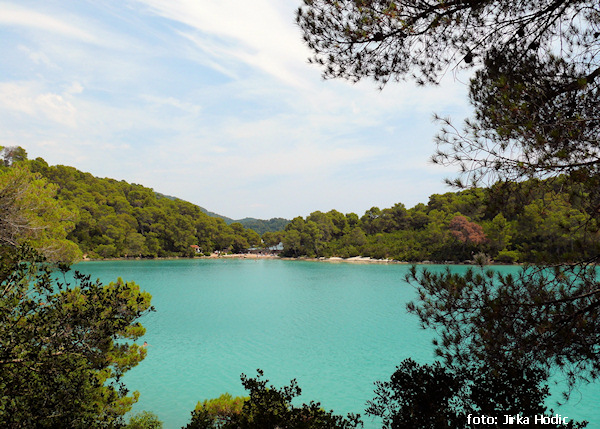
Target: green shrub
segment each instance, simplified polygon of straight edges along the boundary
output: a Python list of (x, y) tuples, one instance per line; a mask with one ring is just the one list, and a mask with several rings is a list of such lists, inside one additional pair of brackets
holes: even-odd
[(250, 397), (232, 397), (230, 393), (225, 393), (217, 398), (209, 399), (197, 404), (192, 414), (192, 422), (185, 428), (190, 429), (218, 429), (223, 428), (241, 414), (244, 402)]
[(268, 380), (262, 379), (263, 373), (258, 369), (258, 377), (250, 378), (242, 374), (242, 383), (251, 396), (244, 398), (240, 397), (232, 398), (230, 394), (225, 394), (218, 398), (199, 403), (192, 413), (192, 420), (184, 429), (247, 429), (284, 427), (288, 429), (355, 429), (362, 425), (359, 416), (350, 414), (346, 417), (338, 416), (321, 408), (320, 403), (312, 401), (299, 407), (292, 405), (292, 400), (301, 394), (301, 390), (294, 379), (288, 385), (280, 389), (273, 386), (267, 386)]
[(494, 258), (496, 262), (505, 263), (514, 263), (518, 261), (520, 255), (518, 251), (515, 251), (503, 250), (498, 253), (498, 255)]
[(146, 411), (142, 411), (133, 415), (130, 419), (129, 422), (125, 427), (125, 429), (163, 429), (163, 422), (159, 420), (157, 415), (151, 412)]

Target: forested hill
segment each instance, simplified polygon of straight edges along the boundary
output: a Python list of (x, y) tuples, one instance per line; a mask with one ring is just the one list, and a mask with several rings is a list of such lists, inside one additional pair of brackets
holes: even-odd
[(47, 181), (58, 185), (57, 199), (78, 216), (75, 227), (67, 237), (78, 245), (83, 253), (93, 257), (112, 257), (135, 256), (149, 257), (190, 256), (196, 251), (190, 246), (197, 245), (203, 253), (224, 250), (240, 251), (260, 244), (260, 237), (258, 233), (235, 222), (228, 225), (223, 219), (210, 216), (199, 206), (179, 199), (159, 194), (144, 186), (106, 178), (102, 179), (68, 166), (49, 166), (42, 158), (26, 161), (31, 170), (41, 174)]

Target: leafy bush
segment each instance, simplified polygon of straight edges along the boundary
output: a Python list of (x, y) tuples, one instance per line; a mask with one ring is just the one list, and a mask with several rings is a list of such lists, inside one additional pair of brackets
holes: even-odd
[(128, 424), (125, 427), (125, 429), (163, 429), (163, 424), (154, 413), (146, 411), (142, 411), (133, 415), (130, 419)]
[(94, 428), (119, 426), (139, 396), (138, 392), (130, 393), (122, 381), (123, 374), (143, 360), (146, 355), (144, 348), (128, 341), (140, 338), (146, 331), (137, 319), (153, 309), (150, 305), (151, 296), (134, 283), (121, 280), (106, 285), (75, 272), (74, 282), (58, 281), (59, 274), (65, 280), (68, 267), (62, 265), (59, 273), (53, 272), (40, 255), (26, 246), (0, 249), (0, 428), (77, 427)]
[(273, 386), (267, 386), (268, 380), (262, 380), (263, 372), (258, 369), (258, 378), (249, 378), (242, 373), (242, 383), (251, 396), (244, 398), (239, 397), (233, 398), (229, 394), (225, 394), (218, 398), (206, 401), (198, 405), (192, 413), (192, 421), (183, 429), (240, 429), (273, 428), (279, 427), (289, 429), (348, 429), (362, 427), (362, 423), (357, 415), (348, 414), (347, 418), (334, 415), (332, 410), (328, 412), (321, 408), (320, 403), (312, 401), (299, 407), (292, 405), (292, 399), (300, 395), (301, 391), (295, 380), (290, 381), (290, 385), (279, 389)]
[(496, 262), (504, 263), (508, 263), (509, 264), (514, 263), (518, 261), (520, 255), (518, 251), (512, 250), (513, 251), (506, 250), (504, 250), (499, 252), (497, 256), (494, 258)]

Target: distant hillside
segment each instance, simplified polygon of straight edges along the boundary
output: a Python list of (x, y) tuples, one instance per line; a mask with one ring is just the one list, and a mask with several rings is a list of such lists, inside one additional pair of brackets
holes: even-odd
[(226, 222), (225, 223), (229, 225), (232, 223), (236, 222), (236, 221), (230, 218), (216, 213), (208, 210), (200, 206), (199, 207), (203, 212), (209, 216), (219, 218)]
[[(232, 222), (239, 222), (246, 228), (252, 229), (261, 235), (267, 232), (274, 232), (283, 231), (289, 222), (291, 221), (283, 218), (272, 218), (268, 220), (264, 220), (252, 218), (246, 218)], [(225, 220), (228, 224), (232, 223)]]
[[(222, 219), (227, 225), (231, 225), (233, 223), (240, 223), (246, 228), (251, 229), (261, 235), (267, 232), (274, 232), (283, 231), (290, 220), (282, 218), (272, 218), (268, 220), (265, 220), (253, 218), (245, 218), (237, 220), (209, 211), (201, 206), (198, 206), (201, 211), (209, 216)], [(178, 198), (171, 196), (155, 192), (157, 196), (173, 200), (178, 200)]]
[(245, 218), (237, 220), (211, 212), (201, 207), (199, 208), (209, 216), (219, 218), (225, 221), (226, 224), (230, 225), (233, 223), (240, 223), (246, 228), (253, 230), (261, 235), (267, 232), (276, 232), (283, 231), (290, 220), (282, 218), (272, 218), (267, 220), (252, 218)]

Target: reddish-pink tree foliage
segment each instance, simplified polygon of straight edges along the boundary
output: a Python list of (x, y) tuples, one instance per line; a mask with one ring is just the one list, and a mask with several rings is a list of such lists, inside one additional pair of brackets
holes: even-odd
[(452, 235), (460, 241), (464, 243), (481, 244), (487, 241), (487, 238), (481, 226), (474, 222), (470, 222), (465, 216), (456, 216), (450, 221), (449, 228)]

